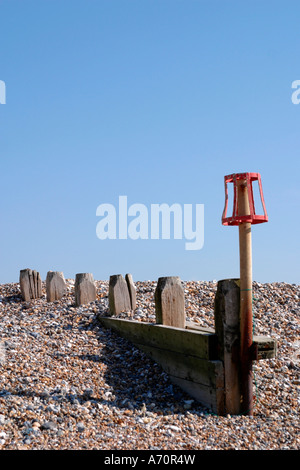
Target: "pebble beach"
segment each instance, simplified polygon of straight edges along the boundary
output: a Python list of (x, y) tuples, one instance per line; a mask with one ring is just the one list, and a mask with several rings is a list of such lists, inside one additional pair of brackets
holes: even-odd
[[(47, 302), (44, 281), (42, 298), (26, 302), (22, 300), (19, 283), (4, 284), (0, 286), (0, 450), (146, 450), (150, 451), (247, 450), (300, 450), (300, 285), (284, 283), (253, 283), (253, 308), (254, 334), (277, 337), (278, 347), (276, 358), (255, 362), (253, 387), (255, 400), (253, 416), (216, 416), (172, 383), (161, 367), (127, 341), (101, 326), (98, 316), (106, 316), (108, 309), (108, 281), (96, 281), (97, 300), (87, 305), (74, 306), (74, 279), (67, 279), (67, 292), (60, 301)], [(214, 301), (217, 285), (217, 281), (183, 281), (187, 319), (205, 327), (214, 327)], [(156, 281), (135, 282), (138, 307), (132, 312), (126, 312), (120, 317), (155, 323), (154, 293)]]

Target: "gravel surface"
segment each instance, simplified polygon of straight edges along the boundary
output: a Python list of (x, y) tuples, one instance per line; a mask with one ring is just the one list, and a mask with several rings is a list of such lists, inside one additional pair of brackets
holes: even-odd
[[(230, 416), (220, 417), (212, 414), (171, 383), (162, 369), (131, 344), (99, 325), (98, 316), (107, 314), (108, 281), (97, 281), (97, 300), (89, 305), (78, 307), (74, 306), (74, 280), (67, 279), (68, 292), (60, 302), (47, 303), (43, 282), (43, 298), (29, 302), (22, 301), (18, 284), (0, 285), (0, 450), (174, 450), (297, 450), (300, 446), (299, 396), (300, 384), (300, 286), (283, 283), (262, 284), (255, 282), (253, 306), (255, 333), (278, 338), (277, 358), (255, 362), (254, 387), (255, 403), (254, 416)], [(195, 321), (200, 325), (214, 327), (213, 306), (217, 283), (213, 281), (184, 282), (187, 319)], [(121, 316), (150, 322), (155, 321), (154, 293), (156, 281), (136, 282), (137, 294), (137, 309)]]

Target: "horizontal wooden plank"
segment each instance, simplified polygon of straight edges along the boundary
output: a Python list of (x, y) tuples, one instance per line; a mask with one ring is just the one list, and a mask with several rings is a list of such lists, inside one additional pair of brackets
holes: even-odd
[(208, 408), (213, 412), (219, 415), (224, 415), (225, 411), (224, 388), (224, 372), (223, 365), (221, 361), (215, 361), (216, 386), (208, 386), (201, 384), (188, 380), (170, 375), (170, 379), (183, 390), (196, 400)]
[(202, 332), (210, 334), (215, 334), (215, 328), (203, 327), (198, 324), (191, 321), (186, 321), (186, 328), (190, 330), (193, 330)]
[(108, 317), (99, 317), (99, 320), (106, 328), (110, 328), (115, 331), (120, 335), (133, 342), (142, 345), (159, 348), (165, 350), (177, 352), (205, 359), (216, 360), (215, 343), (216, 339), (215, 335), (208, 332), (198, 331), (194, 331), (183, 328), (177, 328), (159, 324), (142, 322)]
[(277, 341), (275, 338), (262, 336), (253, 336), (253, 342), (256, 346), (257, 344), (258, 352), (257, 350), (258, 354), (257, 360), (268, 359), (276, 357), (277, 351)]
[(177, 328), (128, 320), (119, 319), (108, 317), (102, 317), (98, 319), (106, 328), (110, 328), (121, 336), (129, 340), (161, 366), (173, 382), (179, 386), (191, 396), (217, 414), (223, 414), (224, 408), (224, 370), (222, 361), (208, 359), (211, 346), (209, 341), (215, 341), (215, 335), (207, 331), (190, 331), (186, 329)]
[(163, 349), (143, 345), (135, 343), (137, 347), (144, 351), (150, 357), (156, 362), (160, 364), (167, 374), (177, 377), (207, 386), (216, 386), (216, 361), (212, 361), (205, 359), (201, 359), (197, 357)]
[[(253, 342), (257, 347), (257, 351), (258, 355), (257, 360), (268, 359), (276, 357), (277, 351), (277, 342), (276, 338), (261, 336), (256, 336), (253, 336)], [(190, 330), (200, 331), (210, 333), (212, 336), (216, 331), (212, 328), (206, 328), (202, 327), (191, 321), (186, 321), (186, 328)]]
[(176, 377), (170, 375), (170, 380), (178, 386), (194, 399), (213, 411), (217, 413), (217, 397), (216, 390), (202, 384), (200, 384)]

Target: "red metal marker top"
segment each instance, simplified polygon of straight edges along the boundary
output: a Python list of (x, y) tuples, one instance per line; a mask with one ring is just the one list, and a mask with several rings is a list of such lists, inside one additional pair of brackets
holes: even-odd
[[(268, 218), (265, 206), (263, 194), (260, 173), (240, 173), (238, 174), (234, 174), (228, 175), (224, 177), (225, 189), (225, 205), (222, 217), (222, 225), (238, 225), (245, 222), (249, 222), (252, 224), (256, 224), (266, 222), (268, 221)], [(237, 180), (245, 180), (247, 185), (248, 195), (249, 202), (250, 214), (241, 216), (239, 212), (237, 196)], [(258, 181), (260, 194), (264, 215), (256, 215), (255, 210), (252, 182), (254, 181)], [(234, 183), (234, 191), (233, 212), (231, 217), (227, 217), (228, 195), (228, 190), (227, 183)]]

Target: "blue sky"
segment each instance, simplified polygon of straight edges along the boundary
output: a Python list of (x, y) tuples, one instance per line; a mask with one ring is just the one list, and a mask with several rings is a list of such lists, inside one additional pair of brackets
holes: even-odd
[[(20, 269), (28, 267), (39, 271), (44, 280), (48, 270), (59, 270), (72, 279), (78, 272), (93, 272), (95, 279), (108, 279), (110, 275), (130, 272), (135, 280), (155, 280), (162, 275), (178, 275), (184, 280), (206, 280), (239, 277), (238, 227), (223, 227), (221, 220), (224, 203), (224, 175), (236, 172), (260, 172), (269, 222), (254, 226), (252, 232), (253, 254), (253, 279), (262, 282), (284, 281), (299, 284), (299, 200), (300, 105), (292, 104), (292, 82), (300, 79), (299, 55), (300, 45), (299, 21), (300, 5), (297, 1), (255, 0), (25, 0), (0, 0), (0, 79), (6, 84), (6, 104), (0, 104), (1, 213), (0, 250), (0, 282), (18, 282)], [(118, 207), (118, 197), (126, 194), (129, 204), (205, 204), (204, 247), (197, 251), (185, 251), (185, 240), (99, 240), (96, 235), (97, 222), (96, 209), (100, 204), (109, 203)]]

